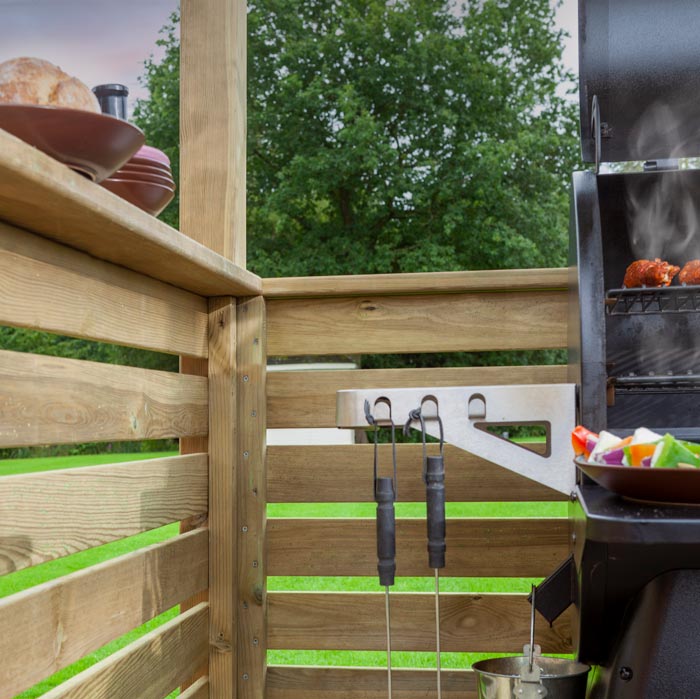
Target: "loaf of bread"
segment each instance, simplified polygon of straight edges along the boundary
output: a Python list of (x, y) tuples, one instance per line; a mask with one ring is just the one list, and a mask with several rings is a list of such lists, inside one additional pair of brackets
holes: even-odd
[(77, 78), (72, 77), (50, 62), (36, 58), (23, 57), (8, 60), (0, 64), (0, 104), (17, 104), (49, 106), (82, 110), (100, 113), (101, 109), (98, 100), (89, 88)]

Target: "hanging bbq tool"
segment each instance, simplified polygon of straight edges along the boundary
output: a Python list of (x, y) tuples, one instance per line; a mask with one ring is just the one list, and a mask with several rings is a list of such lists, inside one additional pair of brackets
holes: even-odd
[(439, 454), (427, 456), (425, 419), (422, 410), (425, 399), (420, 407), (409, 413), (409, 418), (404, 427), (404, 434), (408, 435), (412, 423), (417, 420), (420, 424), (423, 452), (423, 479), (426, 486), (426, 511), (428, 542), (429, 566), (434, 569), (435, 577), (436, 660), (437, 698), (441, 699), (441, 660), (439, 570), (445, 567), (446, 537), (444, 443), (443, 425), (438, 413), (428, 419), (437, 419), (440, 432)]
[[(389, 421), (377, 420), (372, 416), (368, 402), (365, 402), (365, 415), (368, 423), (374, 427), (374, 494), (377, 505), (376, 517), (377, 549), (379, 582), (385, 589), (385, 602), (387, 649), (387, 668), (388, 698), (392, 699), (391, 646), (390, 587), (394, 584), (396, 567), (395, 556), (395, 503), (397, 495), (397, 463), (395, 426), (391, 417), (391, 410), (389, 405)], [(380, 423), (390, 427), (391, 431), (393, 476), (389, 477), (379, 477), (378, 472), (378, 436)]]

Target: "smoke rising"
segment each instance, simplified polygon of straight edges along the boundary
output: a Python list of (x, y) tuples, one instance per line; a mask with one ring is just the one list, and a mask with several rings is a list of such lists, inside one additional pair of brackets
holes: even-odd
[[(668, 172), (659, 177), (648, 176), (631, 179), (627, 192), (627, 217), (629, 236), (632, 250), (636, 259), (653, 259), (658, 257), (680, 265), (691, 259), (700, 258), (700, 205), (697, 188), (683, 172)], [(656, 104), (644, 112), (631, 131), (630, 140), (639, 154), (658, 152), (660, 142), (668, 147), (668, 158), (680, 158), (688, 153), (682, 134), (692, 132), (683, 128), (684, 120), (677, 115), (692, 113), (682, 108), (671, 109), (668, 105)]]

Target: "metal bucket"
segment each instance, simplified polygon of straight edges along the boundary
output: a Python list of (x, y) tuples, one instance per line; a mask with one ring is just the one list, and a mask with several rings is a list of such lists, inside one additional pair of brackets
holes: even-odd
[[(521, 674), (528, 666), (530, 659), (526, 656), (509, 657), (488, 659), (475, 663), (472, 667), (476, 675), (479, 699), (515, 699), (523, 694), (518, 691), (521, 686)], [(571, 660), (538, 656), (535, 663), (541, 668), (541, 685), (546, 691), (539, 694), (547, 699), (585, 699), (587, 677), (590, 667), (581, 663)]]

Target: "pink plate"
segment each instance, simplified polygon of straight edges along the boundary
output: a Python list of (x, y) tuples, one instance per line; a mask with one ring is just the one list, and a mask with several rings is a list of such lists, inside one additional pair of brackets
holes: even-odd
[(128, 165), (117, 171), (110, 179), (133, 180), (141, 182), (149, 182), (161, 185), (167, 187), (173, 191), (175, 191), (175, 182), (170, 178), (150, 173), (146, 173), (131, 169)]
[(587, 463), (584, 459), (575, 459), (578, 468), (600, 485), (617, 494), (631, 499), (663, 503), (688, 504), (700, 504), (700, 469), (674, 469), (618, 466), (607, 466)]
[(154, 174), (162, 177), (164, 176), (172, 179), (172, 172), (169, 167), (152, 164), (152, 165), (141, 164), (133, 158), (124, 165), (122, 169), (141, 172), (144, 173)]
[(73, 109), (28, 105), (0, 104), (0, 127), (25, 142), (97, 182), (107, 178), (128, 161), (144, 142), (144, 133), (127, 122), (108, 115)]
[(157, 184), (128, 180), (108, 179), (102, 182), (102, 186), (118, 196), (156, 217), (170, 202), (174, 196), (174, 190)]
[(170, 167), (170, 159), (164, 152), (154, 147), (146, 145), (143, 145), (135, 155), (139, 158), (155, 161), (167, 166)]

